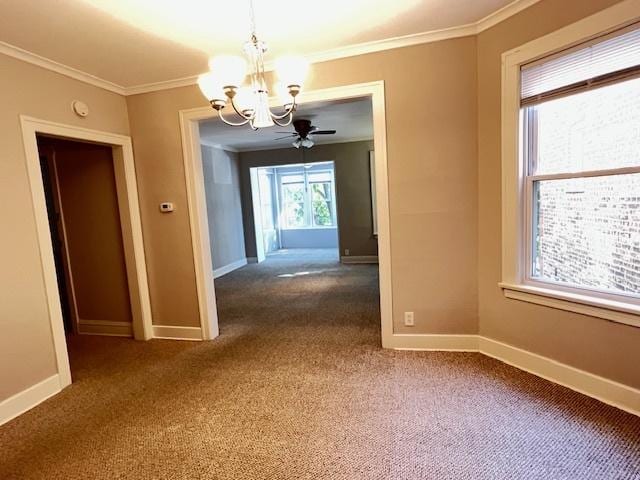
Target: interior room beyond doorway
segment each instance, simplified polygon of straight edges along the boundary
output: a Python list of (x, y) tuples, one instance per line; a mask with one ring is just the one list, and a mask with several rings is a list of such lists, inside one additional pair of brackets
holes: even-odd
[(338, 231), (334, 161), (307, 164), (299, 164), (270, 167), (257, 167), (251, 169), (253, 203), (259, 205), (259, 209), (254, 209), (254, 219), (256, 234), (256, 242), (262, 242), (265, 256), (282, 250), (297, 249), (327, 249), (338, 251)]

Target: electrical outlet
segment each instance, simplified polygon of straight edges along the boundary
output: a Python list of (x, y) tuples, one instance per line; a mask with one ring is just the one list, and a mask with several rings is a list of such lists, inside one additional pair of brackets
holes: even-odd
[(349, 249), (345, 249), (344, 251), (344, 255), (346, 256), (350, 256), (350, 251)]
[(415, 325), (414, 320), (414, 312), (404, 312), (404, 325), (407, 326), (413, 326)]

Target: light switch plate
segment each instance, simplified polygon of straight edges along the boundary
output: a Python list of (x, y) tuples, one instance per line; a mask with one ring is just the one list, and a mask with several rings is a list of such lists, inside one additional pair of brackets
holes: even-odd
[(415, 325), (414, 320), (414, 312), (405, 312), (404, 315), (404, 325), (407, 326), (413, 326)]

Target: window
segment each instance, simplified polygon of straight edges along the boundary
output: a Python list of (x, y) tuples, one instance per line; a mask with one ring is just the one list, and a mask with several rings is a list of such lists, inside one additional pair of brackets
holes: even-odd
[(521, 68), (521, 116), (524, 181), (524, 272), (526, 281), (593, 295), (615, 295), (635, 301), (640, 295), (640, 29), (623, 32)]
[(314, 170), (304, 168), (299, 172), (280, 173), (281, 194), (282, 202), (282, 222), (285, 229), (336, 227), (334, 179), (333, 170)]
[(286, 228), (301, 228), (306, 226), (306, 222), (307, 210), (306, 205), (305, 182), (304, 175), (285, 175), (281, 177), (282, 185), (282, 194), (284, 210), (284, 222)]
[(310, 190), (311, 199), (312, 226), (318, 227), (327, 226), (334, 226), (333, 213), (333, 177), (332, 172), (319, 172), (308, 174), (308, 183)]

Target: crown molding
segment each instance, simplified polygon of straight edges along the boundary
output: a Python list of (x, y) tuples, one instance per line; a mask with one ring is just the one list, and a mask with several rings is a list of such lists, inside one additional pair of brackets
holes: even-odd
[[(475, 35), (491, 28), (499, 23), (539, 2), (541, 0), (514, 0), (514, 1), (474, 23), (459, 26), (413, 34), (375, 41), (351, 45), (309, 54), (305, 56), (310, 63), (319, 63), (344, 58), (423, 44)], [(172, 80), (125, 88), (125, 95), (133, 95), (192, 85), (197, 84), (197, 76)], [(266, 62), (264, 71), (270, 71), (274, 70), (272, 62)]]
[(205, 139), (201, 138), (200, 140), (200, 144), (214, 149), (230, 152), (234, 153), (238, 153), (241, 151), (236, 148), (225, 145), (220, 144), (211, 142)]
[[(540, 1), (541, 0), (514, 0), (513, 2), (492, 13), (476, 22), (464, 25), (418, 33), (381, 40), (351, 45), (310, 54), (306, 56), (310, 63), (318, 63), (399, 48), (476, 35), (490, 28)], [(194, 85), (197, 81), (197, 75), (164, 81), (124, 87), (98, 77), (0, 41), (0, 54), (4, 54), (112, 92), (125, 96), (141, 94)], [(273, 70), (273, 64), (269, 63), (264, 66), (267, 71)]]
[[(291, 143), (287, 144), (283, 144), (261, 147), (250, 146), (234, 149), (240, 153), (255, 152), (287, 149), (291, 148)], [(326, 146), (338, 144), (353, 143), (367, 141), (371, 141), (374, 139), (368, 135), (364, 137), (354, 137), (349, 139), (345, 139), (336, 141), (329, 141), (315, 142), (315, 146)], [(221, 148), (227, 150), (231, 148), (224, 146), (221, 146)]]
[(0, 53), (5, 55), (54, 72), (97, 87), (122, 95), (126, 95), (126, 89), (121, 86), (93, 75), (63, 64), (28, 51), (7, 43), (0, 41)]
[(476, 35), (515, 15), (539, 2), (541, 0), (515, 0), (515, 1), (488, 15), (476, 23)]
[(125, 95), (127, 96), (153, 92), (169, 89), (189, 86), (197, 84), (198, 75), (186, 77), (165, 81), (143, 84), (129, 87), (122, 87)]

